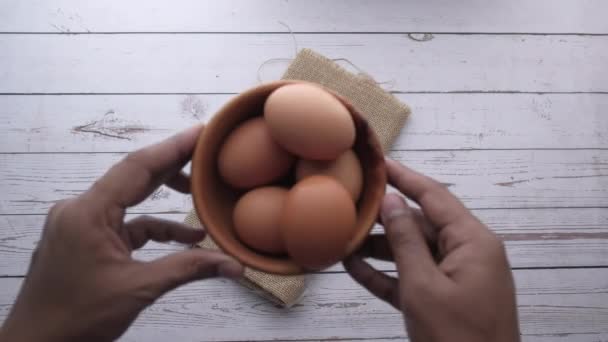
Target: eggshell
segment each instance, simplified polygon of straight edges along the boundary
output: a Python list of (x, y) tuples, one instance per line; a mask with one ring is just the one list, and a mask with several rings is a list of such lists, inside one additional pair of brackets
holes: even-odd
[(287, 194), (287, 190), (280, 187), (271, 186), (254, 189), (242, 196), (236, 204), (233, 214), (233, 221), (236, 233), (240, 240), (250, 247), (259, 251), (274, 254), (280, 254), (285, 252), (285, 248), (280, 230), (279, 222)]
[(347, 109), (336, 97), (319, 87), (310, 84), (302, 83), (282, 86), (276, 90), (267, 98), (264, 108), (264, 116), (274, 139), (284, 148), (290, 152), (306, 159), (319, 160), (330, 160), (337, 157), (346, 150), (353, 146), (355, 139), (355, 126), (351, 114)]
[(313, 175), (320, 174), (333, 177), (347, 189), (355, 202), (359, 199), (363, 184), (363, 174), (360, 162), (353, 150), (347, 150), (336, 159), (331, 161), (319, 161), (300, 159), (296, 165), (296, 178), (298, 181), (304, 178)]
[(314, 175), (306, 178), (299, 182), (288, 192), (280, 222), (284, 240), (288, 255), (298, 264), (308, 269), (315, 270), (327, 267), (337, 262), (345, 256), (347, 244), (353, 235), (356, 223), (356, 210), (352, 198), (345, 188), (332, 177), (321, 175)]
[(282, 177), (288, 172), (294, 161), (294, 157), (283, 149), (272, 139), (267, 124), (261, 116), (244, 122), (229, 134), (219, 152), (218, 161), (219, 172), (225, 182), (237, 188), (245, 189), (268, 184)]

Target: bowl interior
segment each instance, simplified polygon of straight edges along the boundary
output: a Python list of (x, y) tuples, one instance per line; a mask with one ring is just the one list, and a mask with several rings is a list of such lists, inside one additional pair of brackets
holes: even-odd
[[(286, 256), (275, 256), (262, 254), (249, 248), (237, 239), (232, 222), (232, 212), (236, 202), (243, 193), (226, 184), (218, 174), (217, 157), (224, 140), (231, 131), (242, 122), (253, 117), (263, 115), (264, 103), (269, 94), (280, 86), (301, 81), (278, 81), (256, 87), (237, 96), (224, 106), (212, 119), (199, 137), (192, 161), (192, 192), (195, 208), (200, 219), (207, 231), (222, 250), (248, 266), (265, 272), (288, 275), (303, 273), (307, 271), (296, 264)], [(336, 95), (339, 100), (349, 109), (355, 122), (357, 137), (353, 148), (362, 163), (364, 179), (363, 191), (357, 204), (358, 214), (356, 230), (342, 257), (349, 255), (363, 242), (375, 222), (386, 187), (386, 175), (383, 152), (374, 133), (360, 114), (344, 99)]]

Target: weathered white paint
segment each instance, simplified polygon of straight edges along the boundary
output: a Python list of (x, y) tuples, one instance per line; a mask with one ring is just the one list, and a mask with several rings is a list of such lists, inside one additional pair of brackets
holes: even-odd
[[(599, 0), (515, 0), (507, 2), (467, 0), (392, 1), (294, 0), (244, 1), (149, 0), (145, 4), (113, 0), (92, 3), (73, 0), (0, 1), (0, 32), (37, 32), (54, 34), (0, 34), (0, 93), (127, 93), (156, 92), (237, 93), (257, 83), (258, 67), (269, 58), (292, 58), (294, 46), (286, 25), (296, 33), (298, 47), (310, 47), (332, 58), (346, 58), (381, 82), (384, 88), (399, 92), (477, 92), (472, 94), (398, 94), (415, 111), (395, 145), (394, 150), (527, 149), (523, 151), (393, 151), (393, 156), (447, 183), (470, 206), (487, 208), (474, 212), (505, 239), (513, 267), (607, 266), (606, 236), (608, 195), (606, 150), (588, 150), (607, 148), (606, 94), (579, 94), (608, 91), (608, 41), (607, 2)], [(31, 252), (36, 243), (45, 212), (54, 200), (79, 193), (122, 155), (90, 152), (126, 152), (160, 139), (209, 116), (231, 95), (0, 96), (0, 215), (0, 225), (0, 317), (5, 317), (21, 280), (1, 277), (23, 275)], [(281, 311), (231, 283), (217, 281), (195, 284), (167, 295), (141, 317), (122, 340), (199, 340), (372, 339), (385, 342), (404, 335), (399, 315), (352, 283), (344, 273), (312, 275), (309, 295), (291, 312)], [(524, 341), (608, 341), (607, 269), (516, 270)], [(163, 189), (135, 211), (143, 212), (176, 211), (166, 216), (180, 221), (192, 205), (189, 199)], [(135, 256), (146, 260), (183, 247), (151, 243)], [(262, 80), (278, 79), (288, 63), (274, 60), (259, 71)], [(65, 33), (136, 31), (132, 34), (74, 36)], [(573, 92), (577, 94), (487, 94), (499, 91), (534, 92)], [(395, 269), (388, 263), (374, 263), (383, 270)], [(151, 32), (198, 32), (194, 34), (156, 34)], [(10, 154), (17, 152), (43, 152), (51, 154)], [(584, 150), (526, 150), (528, 149), (588, 149)], [(508, 33), (462, 35), (457, 33)], [(53, 154), (57, 152), (83, 152), (78, 154)]]
[[(413, 112), (392, 148), (396, 150), (411, 149), (472, 149), (545, 148), (608, 148), (608, 94), (396, 94), (397, 98), (410, 106)], [(234, 95), (124, 95), (18, 96), (5, 95), (0, 98), (0, 152), (126, 152), (160, 140), (201, 121), (206, 121)]]
[[(516, 268), (527, 267), (555, 267), (608, 266), (608, 209), (589, 208), (587, 209), (529, 209), (521, 210), (505, 209), (473, 210), (475, 214), (505, 241), (511, 265)], [(44, 215), (0, 215), (0, 276), (23, 276), (29, 264), (30, 256), (38, 242), (44, 221)], [(149, 242), (145, 247), (135, 253), (136, 257), (143, 260), (151, 260), (171, 252), (185, 249), (182, 245)], [(181, 222), (186, 214), (157, 214), (156, 216)], [(383, 270), (395, 270), (394, 264), (374, 261), (376, 267)], [(331, 267), (331, 272), (344, 271), (341, 266)], [(378, 226), (373, 233), (382, 233), (382, 229)], [(128, 220), (135, 215), (129, 215)]]
[[(258, 83), (258, 68), (262, 80), (279, 79), (288, 62), (263, 63), (272, 58), (291, 58), (295, 54), (292, 36), (280, 34), (259, 34), (245, 35), (223, 34), (202, 35), (192, 34), (181, 35), (167, 34), (141, 35), (0, 35), (0, 93), (40, 93), (209, 92), (239, 92)], [(434, 39), (423, 42), (414, 40), (405, 34), (295, 34), (299, 48), (309, 47), (331, 58), (344, 58), (371, 75), (387, 89), (395, 91), (515, 91), (538, 92), (608, 92), (608, 36), (442, 35), (435, 35)]]
[(5, 1), (0, 3), (0, 32), (160, 32), (287, 32), (286, 24), (294, 31), (307, 32), (491, 32), (508, 33), (512, 32), (559, 33), (608, 33), (608, 27), (604, 15), (608, 10), (608, 5), (600, 0), (485, 1), (481, 0), (465, 0), (456, 2), (447, 0), (413, 1), (384, 0), (380, 1), (290, 0), (253, 1), (241, 0), (206, 1), (186, 0), (173, 1), (151, 0), (144, 3), (115, 0), (91, 3), (74, 0), (60, 0), (50, 1), (37, 0), (33, 1)]
[[(127, 341), (210, 341), (322, 339), (343, 338), (382, 338), (404, 336), (403, 320), (401, 314), (388, 305), (373, 297), (345, 274), (315, 274), (308, 278), (308, 292), (300, 304), (289, 310), (280, 309), (228, 280), (215, 280), (199, 282), (181, 288), (166, 295), (142, 314), (123, 338)], [(595, 341), (608, 338), (608, 269), (592, 269), (588, 270), (519, 270), (514, 272), (518, 290), (518, 299), (521, 328), (525, 341), (536, 341), (537, 336), (545, 339), (552, 335), (587, 334), (586, 340), (578, 335), (577, 340)], [(0, 279), (0, 317), (5, 317), (21, 283), (21, 279)]]
[[(391, 151), (391, 157), (406, 164), (443, 182), (471, 208), (499, 208), (608, 206), (608, 150), (474, 150), (470, 151)], [(100, 154), (0, 154), (0, 194), (0, 214), (44, 214), (55, 201), (78, 194), (85, 190), (114, 163), (120, 160), (125, 154), (104, 153)], [(148, 200), (132, 209), (136, 212), (184, 212), (192, 207), (190, 197), (162, 188)]]

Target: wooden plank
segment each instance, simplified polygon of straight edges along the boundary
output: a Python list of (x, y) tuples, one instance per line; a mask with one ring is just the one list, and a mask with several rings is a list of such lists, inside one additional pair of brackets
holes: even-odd
[[(512, 268), (531, 267), (567, 267), (608, 266), (608, 210), (588, 207), (588, 209), (527, 209), (523, 210), (503, 209), (475, 210), (474, 213), (506, 242), (507, 250)], [(0, 276), (23, 276), (27, 270), (31, 254), (38, 242), (45, 217), (41, 215), (2, 215), (0, 219), (0, 257)], [(177, 244), (164, 244), (151, 242), (135, 253), (135, 257), (142, 260), (151, 260), (175, 251), (182, 250), (184, 246)], [(181, 222), (186, 214), (157, 214), (157, 216)], [(393, 263), (375, 262), (374, 264), (378, 269), (390, 271), (395, 270)], [(337, 266), (330, 269), (330, 272), (343, 271), (343, 267)], [(382, 233), (381, 227), (377, 227), (373, 233)], [(129, 219), (135, 215), (130, 215)]]
[[(517, 148), (602, 148), (608, 146), (608, 112), (608, 94), (396, 94), (397, 98), (411, 106), (413, 113), (392, 149), (494, 149)], [(0, 152), (125, 152), (160, 140), (200, 121), (206, 121), (234, 95), (109, 95), (35, 96), (5, 95), (0, 98)]]
[[(12, 216), (0, 215), (0, 226), (3, 228), (0, 231), (0, 277), (7, 276), (24, 276), (29, 266), (31, 254), (38, 244), (45, 220), (45, 215), (20, 215)], [(139, 260), (149, 261), (176, 251), (182, 250), (187, 247), (178, 243), (163, 243), (149, 242), (141, 249), (134, 252), (133, 257)], [(156, 214), (153, 216), (182, 222), (186, 214)], [(127, 215), (127, 220), (139, 215)]]
[[(389, 156), (443, 182), (471, 208), (586, 207), (608, 207), (608, 150), (472, 150), (468, 151), (394, 151)], [(124, 154), (105, 153), (101, 154), (0, 154), (0, 194), (0, 214), (44, 214), (52, 204), (58, 200), (78, 194), (85, 190), (107, 169), (122, 158)], [(190, 197), (162, 188), (148, 200), (134, 208), (132, 212), (184, 212), (192, 207)]]
[[(401, 314), (383, 302), (373, 297), (345, 274), (324, 274), (308, 276), (308, 291), (302, 301), (290, 310), (280, 309), (228, 280), (213, 280), (194, 283), (171, 292), (145, 311), (136, 321), (124, 337), (124, 341), (165, 341), (169, 340), (192, 341), (282, 340), (348, 338), (391, 338), (404, 336), (403, 320)], [(579, 340), (598, 341), (608, 337), (608, 269), (592, 269), (588, 270), (519, 270), (514, 272), (518, 290), (518, 299), (521, 329), (525, 341), (536, 341), (553, 337), (557, 340), (571, 340), (564, 338), (571, 334)], [(20, 279), (3, 278), (0, 283), (0, 317), (5, 317), (21, 283)]]
[[(295, 45), (291, 36), (282, 34), (259, 34), (245, 35), (223, 34), (87, 35), (33, 35), (9, 34), (0, 36), (0, 93), (180, 93), (184, 92), (225, 93), (239, 92), (258, 83), (258, 75), (263, 80), (278, 79), (286, 67), (288, 61), (268, 61), (272, 59), (293, 57)], [(608, 68), (608, 36), (435, 35), (434, 39), (422, 42), (403, 34), (295, 34), (298, 48), (309, 47), (331, 58), (344, 58), (371, 75), (387, 89), (400, 92), (501, 91), (545, 92), (608, 92)], [(381, 54), (383, 63), (378, 63)]]
[(606, 3), (600, 0), (559, 0), (492, 2), (477, 0), (467, 0), (456, 2), (445, 0), (417, 2), (391, 0), (373, 1), (292, 0), (252, 1), (241, 0), (211, 1), (184, 0), (168, 2), (160, 0), (147, 1), (145, 5), (116, 0), (112, 0), (97, 4), (86, 4), (76, 0), (58, 0), (50, 2), (37, 0), (24, 2), (8, 1), (0, 2), (0, 32), (160, 32), (285, 32), (288, 24), (292, 31), (301, 32), (491, 32), (508, 33), (512, 32), (555, 33), (569, 32), (576, 33), (608, 33), (608, 27), (602, 15), (608, 11)]

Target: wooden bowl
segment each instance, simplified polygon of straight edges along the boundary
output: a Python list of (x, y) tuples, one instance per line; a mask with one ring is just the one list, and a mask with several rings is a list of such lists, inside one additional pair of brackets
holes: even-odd
[[(286, 256), (278, 256), (266, 255), (249, 248), (236, 237), (232, 221), (232, 213), (236, 202), (243, 193), (226, 184), (219, 175), (217, 162), (219, 150), (228, 134), (242, 122), (253, 117), (263, 115), (263, 108), (266, 98), (276, 89), (286, 84), (301, 83), (301, 81), (277, 81), (255, 87), (237, 96), (230, 101), (214, 116), (200, 135), (193, 155), (192, 166), (192, 194), (196, 211), (204, 227), (219, 247), (225, 252), (251, 268), (270, 273), (286, 275), (301, 274), (308, 271), (296, 264)], [(386, 177), (385, 163), (382, 149), (375, 134), (360, 113), (345, 99), (328, 90), (338, 98), (349, 110), (355, 123), (357, 137), (353, 148), (361, 162), (364, 179), (363, 191), (357, 203), (358, 214), (356, 229), (342, 257), (346, 257), (356, 250), (363, 242), (376, 221), (382, 200), (385, 193)]]

